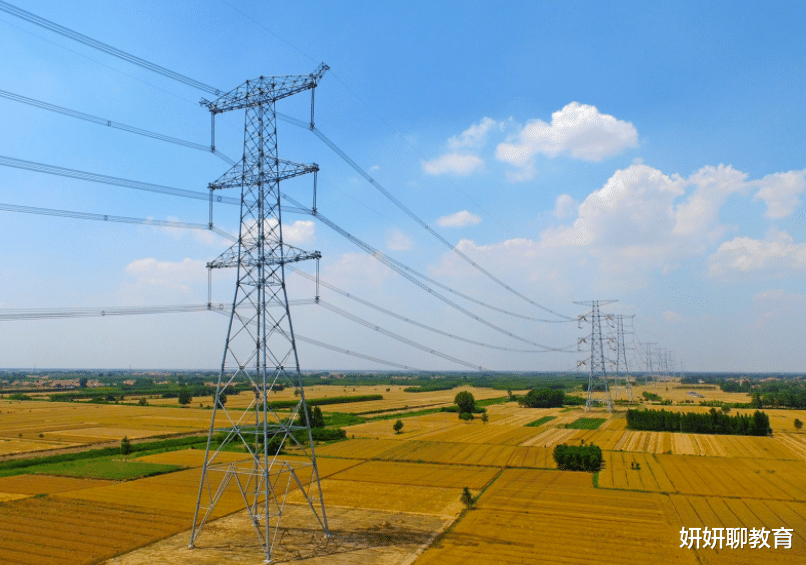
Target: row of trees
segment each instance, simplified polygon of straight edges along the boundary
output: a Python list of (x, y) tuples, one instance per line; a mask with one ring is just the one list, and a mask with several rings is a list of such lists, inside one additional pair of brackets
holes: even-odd
[(565, 402), (565, 394), (562, 389), (543, 388), (539, 389), (532, 389), (523, 397), (518, 400), (519, 404), (526, 407), (535, 408), (543, 408), (562, 407)]
[(560, 470), (582, 471), (595, 472), (600, 470), (603, 460), (602, 452), (600, 447), (592, 444), (588, 445), (573, 446), (564, 444), (561, 444), (554, 447), (553, 456)]
[(769, 435), (772, 431), (769, 424), (769, 418), (765, 413), (757, 411), (751, 416), (742, 414), (730, 415), (712, 408), (708, 413), (690, 413), (668, 412), (664, 410), (644, 410), (628, 409), (627, 414), (627, 424), (629, 429), (647, 431), (664, 431), (709, 434), (749, 435), (762, 436)]

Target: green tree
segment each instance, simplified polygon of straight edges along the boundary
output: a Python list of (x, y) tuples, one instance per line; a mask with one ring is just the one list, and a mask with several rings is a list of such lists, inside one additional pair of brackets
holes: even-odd
[(475, 502), (474, 498), (468, 487), (464, 487), (461, 496), (461, 500), (467, 509), (471, 509)]
[(120, 449), (123, 456), (126, 461), (128, 456), (132, 450), (132, 446), (130, 441), (125, 435), (121, 441)]
[(319, 406), (315, 406), (312, 413), (311, 424), (313, 428), (325, 428), (325, 422), (323, 414)]
[(469, 412), (464, 412), (460, 413), (459, 418), (468, 423), (474, 419), (473, 413)]
[(762, 408), (762, 404), (761, 397), (760, 393), (757, 392), (752, 394), (752, 398), (751, 405), (752, 408)]
[(179, 389), (178, 397), (178, 401), (180, 405), (184, 406), (189, 404), (193, 400), (192, 393), (187, 387), (183, 387)]
[(144, 397), (143, 397), (139, 399), (138, 404), (141, 406), (147, 406), (148, 404), (147, 399)]
[(481, 419), (482, 423), (486, 424), (489, 420), (489, 417), (486, 411), (482, 414)]
[(398, 434), (402, 432), (401, 431), (404, 426), (403, 421), (399, 419), (393, 424), (393, 429), (397, 435)]
[(222, 407), (226, 404), (227, 400), (227, 396), (224, 392), (220, 392), (218, 396), (220, 405)]
[(794, 426), (799, 432), (803, 426), (803, 422), (801, 421), (797, 418), (795, 418), (794, 422)]
[(79, 387), (82, 388), (86, 388), (88, 380), (87, 377), (81, 377), (79, 380)]
[(454, 402), (459, 408), (460, 413), (472, 413), (475, 407), (475, 400), (473, 395), (468, 391), (460, 391), (455, 397)]

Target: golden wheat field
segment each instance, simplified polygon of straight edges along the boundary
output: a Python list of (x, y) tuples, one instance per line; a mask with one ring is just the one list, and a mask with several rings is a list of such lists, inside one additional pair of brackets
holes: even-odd
[[(449, 564), (472, 560), (481, 563), (630, 563), (647, 559), (662, 563), (795, 563), (806, 549), (806, 433), (797, 433), (791, 423), (797, 416), (806, 421), (803, 411), (767, 410), (774, 433), (770, 438), (628, 431), (624, 411), (586, 413), (582, 408), (532, 409), (506, 403), (488, 406), (488, 421), (463, 422), (453, 413), (403, 415), (400, 434), (393, 430), (394, 417), (346, 427), (348, 440), (316, 445), (324, 502), (340, 528), (330, 545), (307, 527), (304, 500), (290, 482), (287, 511), (300, 525), (287, 532), (287, 560), (307, 559), (312, 563)], [(125, 481), (28, 474), (0, 477), (0, 562), (13, 564), (76, 563), (217, 563), (225, 557), (239, 563), (233, 539), (243, 540), (247, 551), (260, 555), (254, 540), (249, 541), (243, 498), (233, 482), (226, 487), (209, 527), (211, 540), (204, 549), (186, 550), (205, 455), (202, 449), (180, 449), (132, 458), (131, 462), (178, 465), (182, 469), (162, 475)], [(0, 456), (119, 443), (121, 437), (137, 438), (207, 432), (211, 410), (204, 408), (209, 398), (180, 409), (174, 399), (149, 399), (146, 406), (0, 400)], [(306, 398), (382, 394), (385, 400), (322, 406), (325, 412), (409, 411), (450, 405), (458, 390), (420, 393), (405, 393), (402, 387), (346, 387), (319, 386), (306, 389)], [(680, 549), (680, 528), (793, 528), (792, 549)], [(602, 447), (605, 463), (598, 475), (558, 470), (552, 454), (556, 444), (584, 444)], [(584, 416), (605, 420), (594, 431), (569, 427)], [(465, 486), (478, 499), (473, 510), (465, 511), (459, 496)], [(243, 464), (244, 454), (221, 452), (217, 462)], [(244, 406), (251, 400), (244, 394), (229, 396), (228, 407)], [(501, 391), (471, 389), (477, 399), (501, 397)], [(668, 410), (705, 412), (707, 406), (663, 406)], [(687, 390), (670, 387), (668, 398), (688, 399)], [(282, 457), (295, 465), (305, 461), (292, 450)], [(633, 390), (648, 390), (667, 398), (664, 384)], [(278, 400), (294, 399), (293, 389), (275, 393)], [(698, 393), (725, 400), (719, 391), (697, 389)], [(242, 526), (248, 534), (232, 533)]]

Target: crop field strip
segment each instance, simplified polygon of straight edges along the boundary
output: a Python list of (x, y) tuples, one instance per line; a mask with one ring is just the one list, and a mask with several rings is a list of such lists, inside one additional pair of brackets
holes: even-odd
[(431, 441), (478, 443), (479, 444), (494, 444), (517, 445), (537, 435), (535, 428), (495, 425), (487, 425), (480, 422), (474, 422), (470, 424), (463, 424), (445, 431), (439, 431), (422, 435), (421, 438)]
[(570, 429), (587, 430), (597, 430), (603, 424), (604, 424), (607, 418), (599, 418), (583, 417), (577, 419), (570, 423), (565, 426)]
[[(419, 513), (444, 517), (454, 517), (462, 507), (459, 498), (462, 489), (456, 488), (405, 485), (390, 483), (349, 481), (329, 478), (321, 481), (324, 499), (328, 507), (358, 508), (400, 512)], [(295, 490), (289, 494), (288, 503), (300, 504), (304, 502), (300, 494)]]
[(726, 498), (702, 496), (670, 495), (675, 510), (686, 528), (694, 527), (755, 528), (766, 527), (768, 530), (781, 527), (792, 528), (792, 549), (774, 549), (773, 536), (769, 538), (770, 549), (753, 549), (746, 547), (742, 549), (723, 549), (720, 553), (710, 549), (701, 549), (696, 552), (701, 562), (707, 564), (731, 564), (736, 563), (754, 565), (760, 562), (785, 564), (794, 563), (798, 555), (803, 555), (806, 550), (806, 503), (770, 500)]
[(425, 552), (415, 565), (451, 565), (469, 562), (527, 564), (536, 563), (632, 563), (638, 558), (654, 562), (695, 564), (696, 560), (692, 554), (678, 549), (679, 525), (668, 517), (670, 506), (662, 495), (594, 490), (589, 474), (552, 471), (520, 470), (511, 469), (505, 471), (479, 500), (475, 509), (465, 514), (439, 544)]
[(192, 517), (191, 512), (163, 511), (156, 513), (136, 508), (49, 497), (6, 502), (0, 508), (0, 529), (3, 533), (0, 543), (0, 562), (10, 564), (37, 565), (53, 564), (60, 565), (78, 565), (93, 563), (112, 557), (124, 551), (145, 545), (186, 529)]
[(30, 475), (25, 474), (0, 478), (0, 492), (7, 493), (35, 495), (44, 493), (51, 494), (109, 485), (110, 481), (94, 479), (86, 479), (49, 475)]
[(460, 489), (466, 486), (474, 490), (480, 490), (492, 480), (498, 472), (497, 468), (462, 465), (441, 465), (422, 463), (410, 463), (375, 461), (369, 461), (331, 475), (331, 479), (361, 482), (436, 487)]

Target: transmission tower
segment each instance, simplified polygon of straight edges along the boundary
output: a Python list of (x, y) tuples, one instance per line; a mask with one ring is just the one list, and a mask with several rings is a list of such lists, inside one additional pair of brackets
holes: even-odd
[[(608, 300), (606, 301), (579, 301), (575, 304), (587, 305), (591, 306), (590, 316), (591, 332), (588, 336), (580, 339), (580, 344), (590, 341), (590, 357), (589, 362), (590, 372), (585, 410), (589, 411), (595, 402), (604, 402), (610, 412), (614, 409), (607, 379), (602, 332), (600, 306), (616, 302), (616, 300)], [(604, 400), (594, 398), (594, 389), (600, 386), (604, 388)], [(587, 321), (585, 316), (580, 316), (579, 321), (580, 329), (582, 322)]]
[(657, 382), (657, 377), (653, 375), (654, 369), (652, 347), (652, 345), (658, 345), (654, 342), (646, 342), (642, 345), (644, 345), (646, 365), (645, 386), (649, 386), (649, 381), (654, 378)]
[(615, 360), (613, 363), (615, 373), (614, 378), (614, 383), (617, 387), (620, 378), (624, 378), (624, 383), (625, 391), (628, 395), (629, 401), (633, 401), (633, 394), (626, 353), (627, 348), (624, 336), (625, 332), (623, 320), (626, 318), (631, 319), (635, 316), (614, 315), (614, 336), (609, 340), (611, 344), (611, 348), (615, 354)]
[[(317, 165), (302, 165), (278, 157), (275, 103), (279, 100), (311, 89), (311, 128), (313, 124), (313, 92), (328, 67), (322, 63), (312, 74), (262, 77), (245, 83), (214, 101), (200, 101), (211, 113), (213, 148), (215, 114), (245, 109), (244, 150), (243, 159), (210, 186), (211, 191), (241, 188), (240, 234), (237, 243), (208, 265), (208, 269), (233, 267), (237, 269), (237, 281), (213, 410), (190, 542), (192, 548), (218, 503), (228, 490), (244, 503), (264, 550), (266, 562), (270, 563), (288, 493), (295, 490), (302, 494), (302, 503), (309, 507), (325, 534), (329, 536), (326, 515), (289, 307), (285, 279), (285, 264), (322, 257), (320, 253), (303, 251), (283, 243), (280, 182), (303, 174), (314, 173), (314, 203)], [(277, 414), (268, 401), (268, 394), (279, 385), (294, 388), (299, 394), (298, 401), (288, 414)], [(221, 396), (236, 383), (248, 383), (254, 396), (246, 410), (227, 410)], [(230, 444), (240, 445), (248, 452), (243, 463), (223, 463), (219, 456)], [(285, 446), (296, 446), (299, 456), (290, 461), (277, 454)]]

